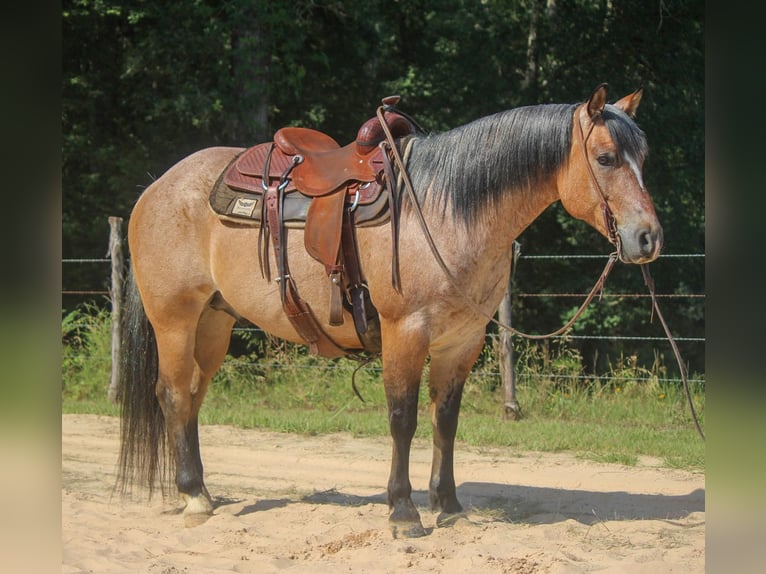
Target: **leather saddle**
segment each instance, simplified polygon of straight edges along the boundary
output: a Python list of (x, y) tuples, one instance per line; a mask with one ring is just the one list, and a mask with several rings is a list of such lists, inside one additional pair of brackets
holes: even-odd
[[(313, 197), (320, 197), (332, 192), (348, 182), (372, 182), (383, 168), (381, 152), (376, 146), (386, 138), (377, 116), (365, 122), (359, 130), (355, 141), (341, 148), (330, 136), (312, 129), (297, 127), (282, 128), (275, 133), (274, 144), (287, 156), (301, 156), (304, 160), (295, 167), (292, 177), (296, 188), (306, 195)], [(384, 117), (394, 137), (401, 137), (413, 132), (413, 127), (409, 120), (395, 112), (385, 112)]]
[[(270, 240), (273, 245), (284, 309), (297, 331), (310, 345), (313, 353), (329, 356), (343, 356), (351, 352), (337, 346), (322, 329), (305, 302), (297, 295), (297, 288), (290, 277), (285, 246), (286, 228), (304, 227), (304, 245), (309, 255), (323, 264), (331, 283), (330, 325), (341, 325), (343, 305), (352, 312), (356, 330), (366, 351), (380, 352), (380, 343), (376, 312), (369, 298), (359, 265), (355, 237), (355, 227), (384, 224), (392, 216), (393, 194), (386, 184), (388, 153), (379, 145), (387, 138), (377, 115), (366, 121), (359, 129), (354, 141), (342, 147), (330, 136), (320, 131), (301, 127), (283, 127), (276, 132), (272, 141), (251, 147), (235, 158), (225, 170), (211, 193), (210, 204), (216, 212), (227, 218), (244, 219), (260, 226), (261, 270), (269, 278), (267, 245)], [(394, 96), (383, 100), (383, 117), (392, 136), (397, 139), (416, 132), (416, 126), (409, 118), (393, 109), (399, 98)]]

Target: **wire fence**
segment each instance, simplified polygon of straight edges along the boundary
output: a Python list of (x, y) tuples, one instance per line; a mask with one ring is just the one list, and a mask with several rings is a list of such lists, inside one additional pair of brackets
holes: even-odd
[[(591, 333), (565, 334), (550, 338), (561, 341), (615, 341), (658, 344), (667, 343), (666, 337), (643, 335), (620, 335)], [(236, 365), (243, 368), (286, 369), (290, 368), (327, 369), (338, 368), (336, 363), (304, 365), (289, 364), (264, 359), (257, 362), (237, 360)], [(514, 291), (511, 297), (521, 299), (584, 299), (588, 293), (562, 292), (536, 292)], [(522, 254), (518, 260), (540, 261), (553, 260), (606, 259), (605, 255), (576, 254), (568, 255)], [(96, 298), (110, 295), (110, 289), (85, 288), (62, 289), (62, 297)], [(690, 300), (704, 303), (705, 293), (701, 293), (657, 293), (656, 297), (672, 304), (679, 301)], [(584, 380), (593, 379), (595, 376), (549, 373), (522, 373), (519, 378), (543, 378), (551, 380), (563, 379), (572, 380), (580, 379)], [(62, 258), (62, 265), (102, 265), (107, 266), (113, 262), (109, 256), (101, 258)], [(620, 293), (604, 292), (601, 296), (608, 299), (627, 300), (649, 298), (649, 293)], [(705, 334), (687, 333), (675, 337), (675, 341), (695, 345), (705, 345)], [(704, 260), (705, 254), (663, 254), (661, 259)], [(242, 334), (268, 334), (257, 326), (235, 326), (234, 332)], [(638, 381), (657, 380), (661, 382), (678, 383), (681, 379), (670, 377), (666, 378), (631, 376), (629, 380)], [(501, 375), (499, 371), (483, 369), (471, 375), (475, 377), (497, 377)], [(628, 377), (598, 375), (598, 380), (618, 383)], [(496, 348), (500, 334), (491, 333), (487, 335), (488, 345)], [(704, 378), (690, 378), (689, 383), (704, 383)], [(380, 369), (373, 363), (365, 368), (373, 372)], [(109, 274), (108, 266), (104, 273), (105, 282)]]
[[(521, 299), (526, 298), (577, 298), (582, 299), (588, 296), (588, 293), (578, 293), (566, 292), (562, 293), (550, 292), (543, 293), (527, 292), (515, 292), (512, 297)], [(564, 260), (587, 259), (606, 259), (603, 255), (570, 254), (572, 255), (520, 255), (519, 260)], [(596, 335), (586, 336), (575, 336), (569, 335), (558, 338), (566, 337), (570, 339), (603, 339), (649, 341), (656, 340), (666, 340), (662, 337), (620, 336), (600, 336)], [(656, 293), (655, 297), (659, 299), (705, 299), (705, 293)], [(107, 265), (111, 263), (111, 258), (62, 258), (62, 264), (89, 264), (98, 263)], [(652, 297), (649, 293), (610, 293), (606, 292), (599, 295), (600, 298), (629, 299), (648, 299)], [(109, 289), (63, 289), (61, 295), (109, 295)], [(704, 259), (705, 254), (663, 254), (661, 259)], [(704, 342), (704, 337), (676, 337), (676, 341), (691, 341)], [(259, 328), (241, 330), (261, 331)]]

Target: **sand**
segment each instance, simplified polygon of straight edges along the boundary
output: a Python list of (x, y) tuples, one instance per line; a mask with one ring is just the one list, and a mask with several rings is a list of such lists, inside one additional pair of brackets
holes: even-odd
[(385, 491), (392, 449), (388, 438), (356, 438), (348, 434), (306, 436), (206, 425), (200, 431), (207, 486), (216, 503), (214, 515), (201, 525), (185, 527), (177, 497), (125, 500), (111, 496), (118, 449), (119, 419), (93, 415), (62, 416), (62, 573), (231, 573), (297, 572), (520, 573), (701, 573), (705, 571), (705, 474), (665, 468), (649, 458), (632, 467), (581, 460), (569, 454), (521, 452), (506, 448), (457, 447), (455, 470), (459, 497), (468, 513), (449, 527), (436, 527), (436, 514), (428, 509), (427, 488), (431, 454), (429, 441), (415, 441), (411, 459), (413, 498), (420, 511), (427, 536), (415, 539), (393, 539), (388, 528)]

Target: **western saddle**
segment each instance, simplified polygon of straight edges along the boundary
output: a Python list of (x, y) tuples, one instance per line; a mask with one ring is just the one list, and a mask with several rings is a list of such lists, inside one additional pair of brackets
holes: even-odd
[(378, 314), (371, 301), (359, 263), (356, 241), (356, 227), (384, 224), (391, 219), (394, 241), (397, 234), (396, 192), (390, 153), (397, 140), (421, 129), (413, 119), (393, 107), (400, 101), (398, 95), (384, 98), (376, 116), (366, 121), (359, 129), (355, 141), (342, 147), (329, 135), (312, 129), (297, 127), (284, 127), (275, 132), (273, 141), (251, 147), (236, 157), (224, 171), (211, 194), (210, 203), (215, 211), (226, 218), (248, 219), (260, 225), (258, 251), (262, 275), (271, 280), (267, 245), (271, 242), (278, 270), (274, 279), (279, 285), (283, 309), (298, 333), (310, 346), (312, 353), (332, 357), (345, 356), (357, 352), (337, 345), (321, 326), (307, 302), (299, 296), (297, 286), (290, 275), (286, 248), (287, 228), (304, 228), (304, 247), (312, 257), (323, 264), (331, 285), (329, 325), (342, 325), (344, 307), (352, 313), (355, 329), (364, 350), (377, 355), (381, 347)]

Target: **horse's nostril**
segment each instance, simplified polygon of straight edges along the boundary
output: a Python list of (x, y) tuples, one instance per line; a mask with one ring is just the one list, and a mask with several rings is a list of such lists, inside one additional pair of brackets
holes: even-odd
[(638, 243), (639, 249), (643, 256), (648, 256), (653, 254), (655, 244), (653, 235), (650, 231), (646, 230), (639, 233), (638, 239)]

